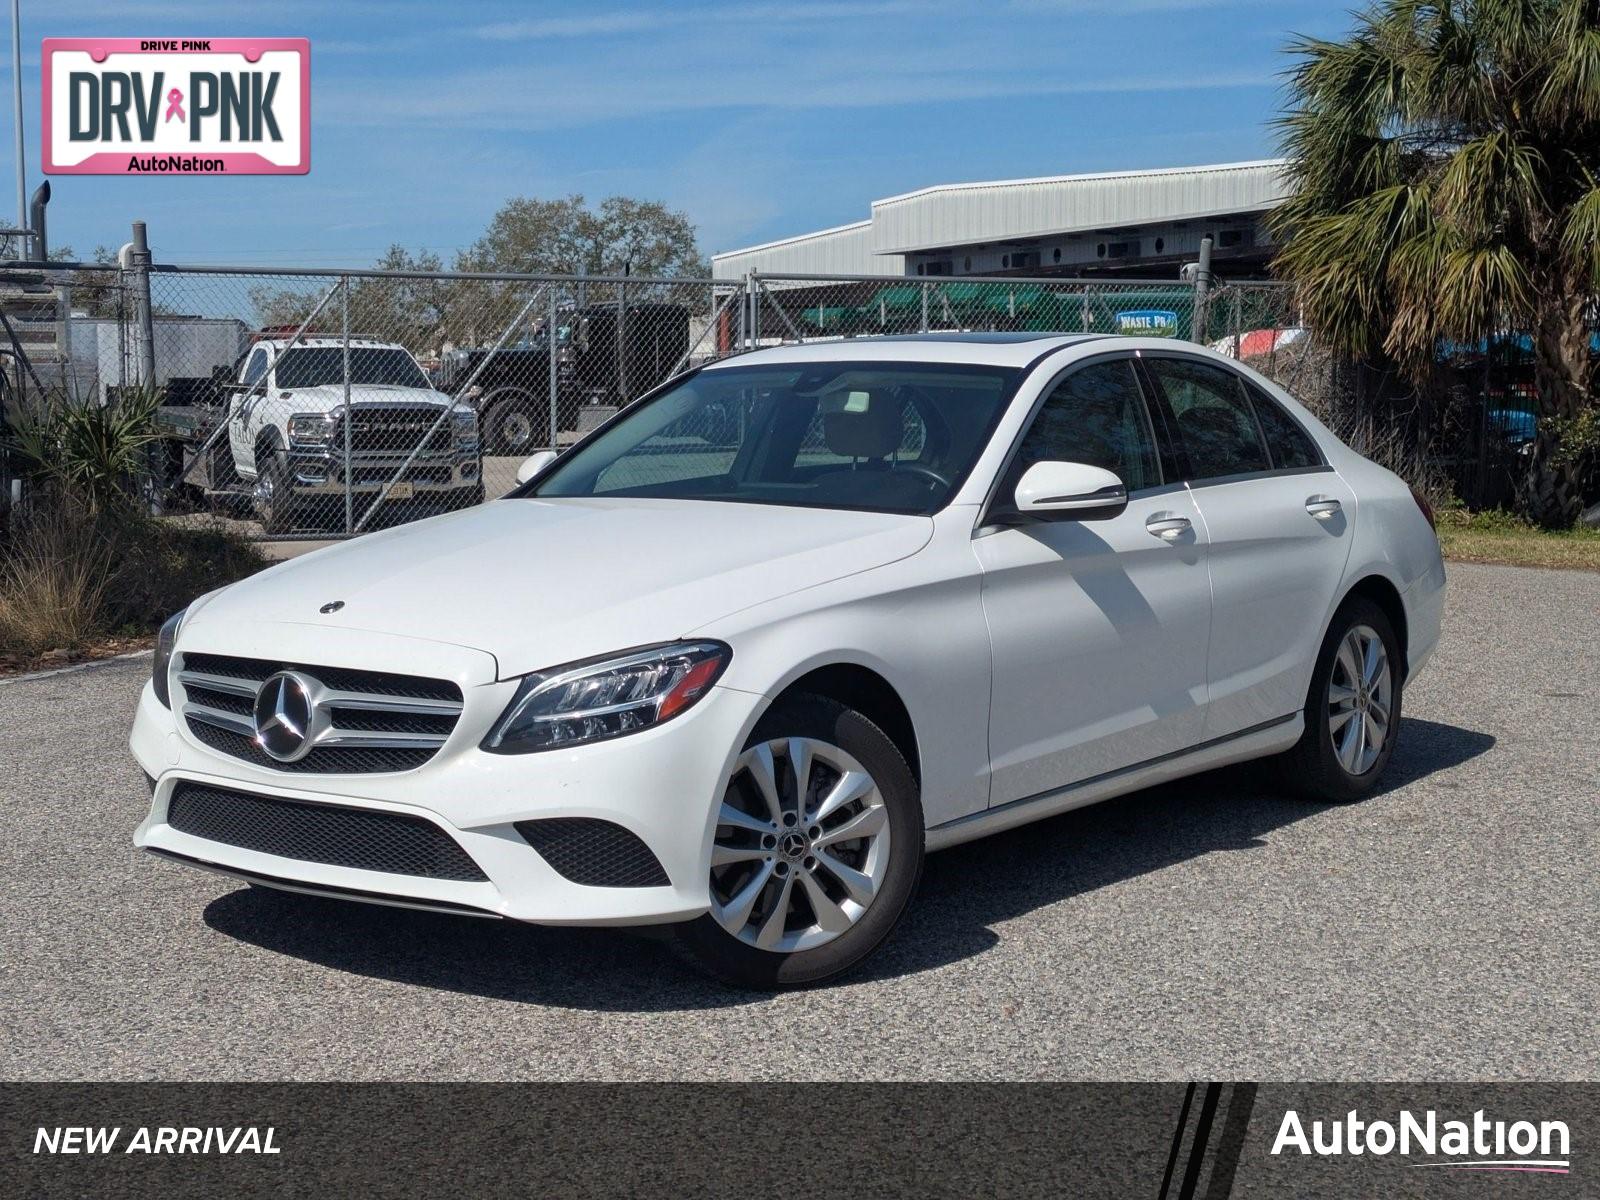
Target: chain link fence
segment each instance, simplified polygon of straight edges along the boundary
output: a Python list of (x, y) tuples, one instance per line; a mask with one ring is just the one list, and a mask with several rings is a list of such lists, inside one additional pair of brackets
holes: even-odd
[[(0, 345), (10, 420), (29, 420), (54, 407), (151, 402), (159, 438), (150, 445), (149, 502), (158, 512), (218, 514), (264, 537), (335, 537), (474, 504), (512, 488), (520, 461), (537, 450), (560, 450), (672, 375), (701, 362), (774, 344), (891, 334), (1003, 331), (1129, 334), (1197, 341), (1260, 369), (1306, 401), (1351, 444), (1394, 466), (1445, 471), (1461, 495), (1498, 444), (1479, 413), (1475, 440), (1439, 404), (1409, 423), (1377, 420), (1351, 366), (1321, 349), (1301, 323), (1291, 288), (1273, 283), (1222, 284), (1022, 279), (754, 276), (735, 280), (133, 266), (0, 272)], [(695, 429), (674, 430), (718, 454), (739, 415), (706, 411)]]

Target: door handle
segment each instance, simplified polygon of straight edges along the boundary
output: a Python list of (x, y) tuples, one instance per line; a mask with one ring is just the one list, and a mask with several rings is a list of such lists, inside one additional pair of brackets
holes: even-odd
[(1341, 503), (1338, 499), (1323, 495), (1315, 495), (1307, 499), (1305, 506), (1306, 511), (1313, 517), (1319, 520), (1327, 520), (1340, 512), (1342, 507)]
[(1146, 520), (1145, 527), (1149, 533), (1166, 541), (1175, 541), (1191, 528), (1192, 523), (1188, 518), (1167, 513), (1156, 513)]

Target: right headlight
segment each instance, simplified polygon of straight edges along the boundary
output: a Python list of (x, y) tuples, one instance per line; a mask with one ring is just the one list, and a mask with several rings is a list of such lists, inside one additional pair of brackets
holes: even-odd
[(335, 427), (335, 417), (328, 413), (298, 413), (290, 416), (287, 422), (288, 439), (292, 446), (325, 447), (330, 443)]
[(691, 707), (707, 693), (731, 659), (732, 649), (721, 642), (699, 641), (655, 646), (604, 659), (572, 664), (525, 676), (509, 706), (481, 745), (484, 750), (496, 753), (524, 753), (556, 749), (607, 740), (659, 725)]
[(152, 686), (155, 697), (165, 707), (170, 708), (169, 672), (177, 635), (187, 610), (181, 610), (165, 621), (159, 631), (152, 664)]

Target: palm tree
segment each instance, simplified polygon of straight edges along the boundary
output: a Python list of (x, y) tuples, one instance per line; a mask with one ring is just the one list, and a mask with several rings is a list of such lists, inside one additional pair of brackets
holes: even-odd
[(1594, 429), (1590, 336), (1600, 284), (1600, 2), (1592, 0), (1378, 0), (1341, 42), (1299, 37), (1292, 43), (1291, 106), (1280, 125), (1295, 194), (1274, 217), (1285, 246), (1278, 258), (1279, 269), (1298, 284), (1309, 319), (1337, 348), (1368, 360), (1388, 358), (1418, 380), (1434, 365), (1441, 338), (1472, 342), (1514, 330), (1532, 336), (1540, 421), (1517, 505), (1526, 515), (1547, 526), (1570, 526), (1580, 509), (1587, 445), (1582, 431)]

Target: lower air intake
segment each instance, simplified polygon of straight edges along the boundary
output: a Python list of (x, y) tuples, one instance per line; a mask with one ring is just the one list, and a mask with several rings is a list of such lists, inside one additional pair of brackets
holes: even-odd
[(456, 881), (483, 881), (487, 878), (458, 843), (436, 824), (421, 817), (334, 805), (316, 804), (258, 795), (184, 781), (177, 784), (168, 806), (168, 824), (176, 830), (206, 840), (291, 859), (386, 873)]
[(591, 818), (551, 818), (517, 822), (515, 828), (554, 870), (570, 881), (581, 885), (599, 887), (641, 887), (668, 886), (670, 882), (659, 861), (642, 840), (626, 828), (604, 820)]

